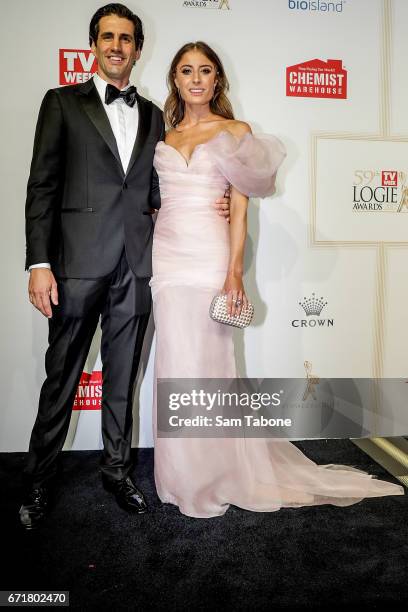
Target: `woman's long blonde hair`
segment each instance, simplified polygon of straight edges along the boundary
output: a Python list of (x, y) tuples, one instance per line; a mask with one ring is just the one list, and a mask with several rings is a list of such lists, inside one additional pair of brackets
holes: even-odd
[(180, 123), (184, 116), (185, 110), (185, 104), (179, 94), (174, 81), (177, 67), (183, 55), (192, 50), (198, 50), (204, 55), (215, 65), (217, 81), (213, 97), (210, 102), (210, 109), (213, 113), (221, 116), (227, 119), (234, 119), (232, 106), (226, 94), (229, 89), (229, 84), (221, 61), (215, 51), (205, 43), (201, 41), (187, 43), (182, 46), (173, 58), (167, 77), (167, 82), (169, 93), (164, 106), (164, 118), (167, 125), (174, 128)]

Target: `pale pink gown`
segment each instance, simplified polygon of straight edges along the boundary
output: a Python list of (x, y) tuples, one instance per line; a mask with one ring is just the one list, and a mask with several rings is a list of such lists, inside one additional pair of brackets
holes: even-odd
[[(222, 196), (228, 182), (246, 195), (262, 197), (273, 193), (276, 171), (286, 155), (283, 145), (275, 136), (246, 134), (240, 141), (225, 130), (209, 141), (196, 147), (188, 163), (177, 150), (161, 141), (157, 144), (154, 163), (160, 179), (161, 205), (155, 227), (153, 245), (153, 276), (151, 282), (156, 333), (155, 378), (227, 378), (237, 376), (231, 327), (214, 322), (209, 316), (209, 307), (212, 297), (222, 289), (227, 269), (229, 252), (229, 225), (214, 209), (215, 199)], [(191, 438), (176, 439), (157, 437), (156, 424), (156, 383), (154, 397), (155, 481), (159, 498), (164, 502), (177, 505), (184, 515), (201, 518), (223, 515), (231, 504), (253, 511), (276, 511), (283, 507), (295, 507), (325, 504), (344, 506), (356, 503), (367, 497), (405, 494), (402, 486), (379, 480), (359, 469), (344, 465), (317, 465), (287, 439)]]

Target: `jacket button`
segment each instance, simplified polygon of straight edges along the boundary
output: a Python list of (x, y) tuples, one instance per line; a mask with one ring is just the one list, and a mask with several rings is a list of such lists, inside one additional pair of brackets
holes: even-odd
[(129, 187), (128, 186), (126, 182), (124, 182), (122, 186), (122, 189), (125, 190)]

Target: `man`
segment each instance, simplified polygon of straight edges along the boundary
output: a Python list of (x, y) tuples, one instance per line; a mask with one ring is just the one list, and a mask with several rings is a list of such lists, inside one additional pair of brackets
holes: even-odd
[[(29, 299), (49, 320), (49, 347), (46, 354), (46, 379), (41, 390), (38, 413), (31, 436), (27, 464), (25, 469), (26, 495), (20, 510), (20, 521), (24, 528), (33, 529), (43, 520), (49, 505), (49, 490), (56, 473), (57, 456), (63, 446), (68, 430), (74, 397), (94, 333), (100, 317), (102, 330), (101, 353), (103, 366), (102, 419), (103, 450), (101, 464), (102, 477), (105, 488), (113, 492), (119, 505), (127, 510), (142, 513), (148, 509), (143, 495), (129, 476), (132, 427), (132, 391), (151, 305), (149, 282), (151, 273), (152, 212), (160, 207), (158, 178), (152, 164), (156, 142), (165, 138), (161, 109), (139, 95), (129, 81), (132, 67), (140, 57), (144, 39), (142, 23), (129, 9), (120, 4), (109, 4), (96, 12), (90, 23), (90, 46), (98, 62), (97, 74), (88, 83), (49, 90), (43, 100), (38, 119), (26, 203), (26, 228), (27, 248), (26, 269), (30, 270)], [(215, 203), (218, 208), (228, 208), (228, 200), (224, 198)]]

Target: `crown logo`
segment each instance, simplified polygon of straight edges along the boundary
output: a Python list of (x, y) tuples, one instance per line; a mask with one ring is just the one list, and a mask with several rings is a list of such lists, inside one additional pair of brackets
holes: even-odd
[(304, 297), (303, 301), (298, 303), (304, 309), (306, 316), (315, 315), (319, 316), (324, 307), (327, 305), (327, 301), (325, 302), (323, 297), (319, 298), (315, 298), (315, 293), (312, 293), (312, 296), (309, 298)]

